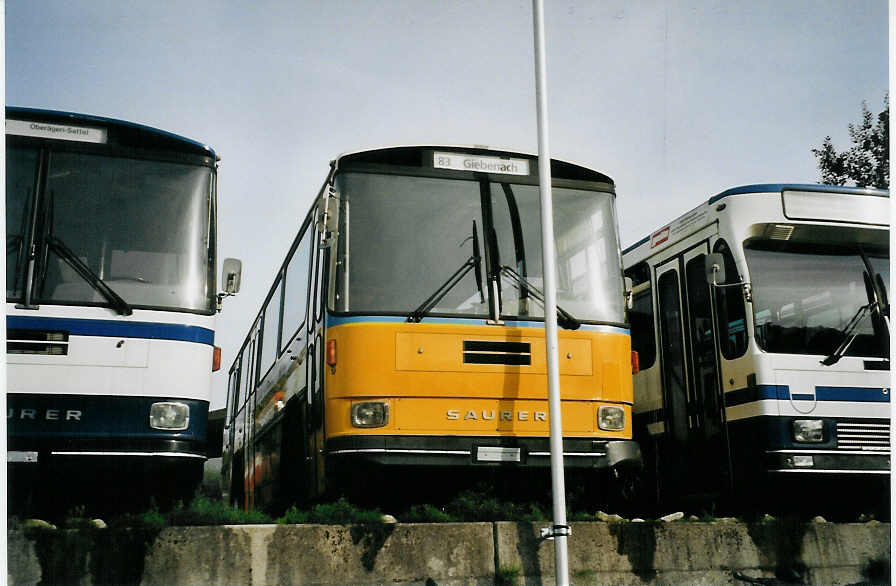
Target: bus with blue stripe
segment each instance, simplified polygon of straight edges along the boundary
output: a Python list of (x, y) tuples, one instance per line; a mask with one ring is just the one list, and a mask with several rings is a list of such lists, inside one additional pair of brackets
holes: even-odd
[(883, 486), (890, 474), (889, 249), (889, 195), (887, 191), (837, 186), (790, 184), (760, 184), (727, 189), (627, 248), (623, 255), (626, 276), (632, 279), (633, 305), (630, 315), (634, 350), (638, 353), (639, 371), (635, 376), (635, 435), (642, 443), (653, 497), (741, 495), (762, 486), (808, 496), (810, 486), (822, 480), (848, 487)]
[(6, 107), (7, 438), (10, 485), (25, 507), (52, 503), (82, 487), (86, 494), (103, 487), (114, 490), (114, 498), (138, 499), (136, 495), (189, 497), (198, 484), (206, 454), (206, 428), (213, 373), (221, 358), (215, 345), (215, 321), (221, 298), (216, 294), (216, 155), (212, 149), (194, 141), (145, 126), (107, 118), (63, 112)]
[[(539, 469), (549, 481), (549, 422), (542, 286), (542, 261), (537, 160), (531, 155), (480, 148), (422, 146), (386, 148), (345, 154), (332, 161), (329, 174), (286, 257), (230, 371), (223, 463), (223, 486), (231, 502), (247, 508), (281, 508), (295, 502), (341, 492), (362, 499), (389, 490), (407, 490), (419, 495), (482, 471), (518, 472)], [(597, 478), (611, 470), (626, 470), (638, 465), (640, 454), (631, 434), (631, 358), (612, 179), (597, 171), (556, 160), (552, 164), (558, 281), (559, 347), (566, 468)]]

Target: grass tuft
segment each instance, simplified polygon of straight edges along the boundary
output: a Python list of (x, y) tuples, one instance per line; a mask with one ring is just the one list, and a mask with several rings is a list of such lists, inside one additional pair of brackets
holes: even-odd
[(275, 521), (280, 524), (301, 524), (305, 523), (322, 524), (338, 524), (345, 525), (382, 523), (383, 513), (376, 509), (371, 510), (358, 508), (341, 497), (340, 499), (332, 503), (324, 503), (315, 505), (309, 510), (303, 510), (293, 506), (281, 517)]
[(515, 586), (518, 582), (521, 572), (520, 567), (500, 566), (495, 573), (494, 582), (496, 586)]

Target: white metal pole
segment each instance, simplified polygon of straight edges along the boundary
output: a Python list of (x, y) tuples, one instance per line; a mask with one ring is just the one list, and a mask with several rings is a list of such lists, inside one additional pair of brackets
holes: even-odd
[(558, 585), (569, 585), (568, 567), (566, 506), (563, 455), (561, 408), (558, 357), (555, 260), (549, 141), (548, 129), (546, 69), (543, 1), (533, 0), (537, 118), (538, 122), (539, 172), (544, 283), (545, 341), (548, 378), (551, 468), (553, 511), (553, 526), (549, 534), (554, 537), (555, 555), (555, 580)]

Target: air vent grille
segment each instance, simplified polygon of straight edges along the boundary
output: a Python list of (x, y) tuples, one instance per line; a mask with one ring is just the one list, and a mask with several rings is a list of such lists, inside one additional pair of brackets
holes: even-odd
[(789, 240), (794, 230), (794, 226), (789, 225), (776, 224), (769, 227), (767, 231), (769, 238), (776, 240)]
[(59, 356), (68, 354), (69, 336), (68, 332), (60, 331), (21, 329), (7, 329), (7, 354), (55, 355)]
[(872, 423), (838, 422), (836, 427), (837, 431), (837, 449), (849, 450), (890, 451), (890, 423)]
[(467, 340), (463, 342), (463, 358), (465, 364), (497, 364), (523, 366), (531, 365), (531, 350), (530, 343), (523, 342), (483, 341)]

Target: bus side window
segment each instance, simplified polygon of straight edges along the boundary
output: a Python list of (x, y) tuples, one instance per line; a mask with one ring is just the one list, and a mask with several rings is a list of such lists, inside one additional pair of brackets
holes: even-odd
[(238, 366), (239, 360), (239, 356), (230, 372), (228, 385), (228, 389), (226, 403), (225, 425), (230, 425), (235, 415), (236, 407), (236, 396), (238, 393), (238, 376), (239, 370)]
[(309, 282), (309, 261), (313, 231), (308, 224), (301, 238), (299, 243), (291, 257), (287, 262), (284, 297), (282, 349), (286, 347), (301, 329), (305, 322)]
[(638, 352), (640, 369), (645, 370), (653, 366), (656, 358), (655, 329), (652, 293), (650, 282), (650, 268), (645, 261), (625, 270), (625, 276), (631, 277), (633, 285), (633, 305), (629, 313), (629, 318), (631, 330), (632, 350)]
[(282, 298), (282, 280), (278, 278), (277, 283), (263, 311), (263, 324), (260, 353), (259, 379), (265, 376), (274, 364), (278, 355), (280, 323)]
[[(721, 351), (725, 359), (734, 359), (743, 355), (747, 347), (747, 336), (745, 316), (744, 294), (742, 287), (722, 287), (716, 289), (715, 296)], [(730, 250), (726, 242), (720, 239), (715, 244), (714, 251), (723, 254), (727, 282), (736, 282), (742, 279)]]

